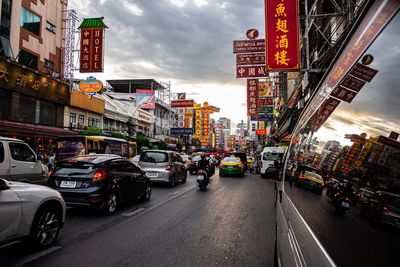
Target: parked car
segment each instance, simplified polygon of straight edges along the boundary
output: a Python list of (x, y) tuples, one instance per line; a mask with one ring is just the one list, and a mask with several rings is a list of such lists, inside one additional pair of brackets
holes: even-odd
[(60, 230), (64, 225), (66, 209), (65, 203), (60, 193), (54, 190), (44, 186), (26, 183), (10, 181), (0, 178), (0, 246), (27, 236), (36, 248), (42, 249), (52, 246), (56, 240)]
[(245, 165), (241, 160), (239, 157), (231, 156), (230, 157), (226, 157), (222, 160), (219, 168), (219, 172), (220, 176), (233, 175), (237, 175), (244, 176), (245, 170)]
[(295, 181), (296, 184), (300, 186), (304, 187), (316, 192), (321, 195), (324, 187), (324, 184), (322, 176), (316, 173), (309, 171), (302, 171), (297, 177)]
[(12, 138), (0, 137), (0, 177), (4, 178), (10, 181), (17, 181), (35, 183), (40, 184), (44, 184), (47, 177), (46, 176), (45, 170), (41, 161), (43, 156), (37, 156), (28, 144), (21, 140)]
[(71, 206), (89, 206), (101, 210), (107, 214), (114, 213), (120, 203), (130, 200), (137, 199), (149, 200), (151, 196), (151, 183), (145, 172), (139, 167), (131, 162), (126, 158), (117, 155), (107, 154), (99, 154), (95, 155), (87, 155), (77, 156), (63, 160), (57, 162), (54, 170), (51, 174), (48, 181), (49, 186), (61, 192), (67, 204)]
[(400, 228), (400, 195), (395, 194), (383, 191), (378, 191), (370, 197), (366, 202), (361, 204), (360, 214), (369, 219), (375, 222), (383, 223), (392, 225)]
[(177, 181), (186, 182), (187, 176), (187, 171), (185, 167), (184, 162), (180, 155), (176, 151), (153, 150), (149, 150), (142, 152), (139, 161), (139, 165), (147, 172), (147, 176), (154, 182), (160, 182), (169, 183), (172, 188)]

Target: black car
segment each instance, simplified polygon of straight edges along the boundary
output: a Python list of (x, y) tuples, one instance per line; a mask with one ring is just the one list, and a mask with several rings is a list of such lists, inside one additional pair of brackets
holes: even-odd
[(70, 158), (63, 160), (57, 162), (54, 170), (51, 174), (48, 181), (48, 185), (61, 193), (67, 205), (74, 206), (88, 206), (102, 210), (105, 214), (110, 214), (114, 212), (120, 203), (130, 200), (137, 199), (149, 200), (151, 196), (151, 184), (150, 180), (142, 169), (125, 158), (115, 155), (84, 155)]

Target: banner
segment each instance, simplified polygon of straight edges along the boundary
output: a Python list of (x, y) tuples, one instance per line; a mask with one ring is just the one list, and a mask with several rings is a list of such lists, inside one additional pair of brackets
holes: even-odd
[(272, 71), (287, 70), (300, 70), (299, 41), (299, 30), (298, 21), (299, 17), (298, 6), (298, 0), (265, 0), (266, 32), (267, 69)]
[(137, 89), (136, 92), (136, 106), (143, 109), (155, 109), (155, 91), (153, 90), (145, 90)]
[(247, 82), (247, 115), (249, 116), (253, 116), (258, 115), (258, 79), (248, 79)]
[(259, 96), (260, 98), (265, 97), (272, 97), (272, 81), (269, 81), (265, 82), (259, 82), (259, 87), (258, 85), (259, 91)]

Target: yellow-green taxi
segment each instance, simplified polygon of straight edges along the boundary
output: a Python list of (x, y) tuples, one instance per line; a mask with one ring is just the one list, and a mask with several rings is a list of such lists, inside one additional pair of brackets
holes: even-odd
[(241, 161), (241, 159), (237, 157), (232, 156), (230, 157), (226, 157), (222, 160), (219, 168), (219, 172), (220, 176), (231, 175), (237, 175), (244, 176), (245, 170), (245, 166)]
[(296, 184), (305, 187), (318, 193), (318, 194), (322, 194), (322, 192), (324, 187), (324, 183), (323, 178), (319, 174), (309, 171), (305, 171), (301, 173), (297, 176)]

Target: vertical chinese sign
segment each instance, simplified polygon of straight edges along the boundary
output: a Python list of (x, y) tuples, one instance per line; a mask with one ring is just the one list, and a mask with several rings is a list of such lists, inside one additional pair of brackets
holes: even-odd
[(267, 70), (300, 70), (299, 43), (299, 32), (298, 21), (299, 17), (298, 6), (298, 0), (265, 0), (266, 32)]
[(247, 82), (247, 100), (248, 116), (254, 116), (258, 115), (259, 111), (258, 110), (259, 99), (258, 98), (259, 93), (258, 92), (258, 79), (248, 79)]
[(103, 46), (105, 28), (108, 28), (103, 22), (103, 18), (93, 18), (89, 19), (84, 19), (79, 28), (81, 30), (80, 43), (80, 72), (103, 72), (103, 52), (104, 44)]

